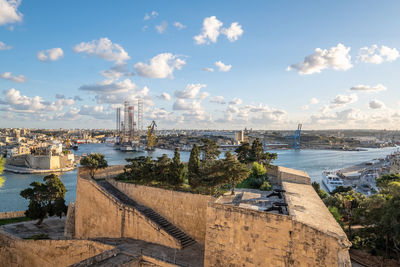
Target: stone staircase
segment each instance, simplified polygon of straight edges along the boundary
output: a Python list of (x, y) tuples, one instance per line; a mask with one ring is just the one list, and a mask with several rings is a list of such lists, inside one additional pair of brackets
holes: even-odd
[(196, 241), (166, 219), (150, 208), (140, 204), (130, 198), (118, 189), (108, 182), (104, 180), (99, 180), (96, 182), (119, 201), (124, 204), (133, 207), (141, 213), (147, 218), (156, 224), (170, 235), (176, 239), (181, 245), (182, 249), (186, 247), (196, 243)]

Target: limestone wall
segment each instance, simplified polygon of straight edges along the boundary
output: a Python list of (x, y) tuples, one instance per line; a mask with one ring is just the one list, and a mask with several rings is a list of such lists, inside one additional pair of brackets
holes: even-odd
[[(125, 165), (113, 165), (106, 168), (100, 169), (95, 172), (95, 179), (102, 179), (111, 178), (116, 176), (124, 171)], [(90, 175), (89, 170), (84, 167), (79, 167), (78, 170), (78, 176), (82, 178), (90, 178)]]
[(287, 182), (302, 184), (306, 184), (311, 185), (311, 180), (309, 176), (306, 171), (297, 170), (280, 166), (278, 168), (278, 183), (281, 184), (286, 181)]
[(1, 212), (0, 215), (0, 219), (5, 219), (14, 218), (25, 217), (25, 211), (15, 211), (11, 212)]
[(78, 176), (77, 183), (77, 189), (75, 209), (75, 238), (90, 238), (103, 237), (116, 238), (127, 237), (146, 241), (163, 245), (174, 248), (179, 248), (181, 247), (178, 241), (169, 235), (150, 220), (136, 210), (124, 205), (119, 202), (93, 181), (87, 179), (83, 179)]
[(207, 207), (207, 202), (216, 200), (211, 196), (181, 192), (169, 190), (120, 182), (111, 179), (109, 182), (137, 202), (153, 209), (172, 223), (177, 226), (201, 244), (204, 244), (205, 240), (206, 227)]
[(205, 266), (351, 266), (347, 247), (343, 248), (336, 239), (301, 223), (292, 220), (291, 216), (282, 215), (266, 212), (257, 211), (215, 203), (210, 203), (207, 210), (207, 228), (205, 248)]
[(0, 230), (0, 267), (19, 266), (36, 266), (40, 267), (67, 266), (74, 264), (88, 258), (104, 252), (113, 248), (112, 246), (86, 240), (22, 240)]

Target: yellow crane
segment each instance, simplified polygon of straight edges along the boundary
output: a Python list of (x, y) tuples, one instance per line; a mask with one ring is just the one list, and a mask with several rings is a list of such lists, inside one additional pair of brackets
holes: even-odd
[(147, 139), (147, 143), (146, 150), (154, 150), (155, 140), (156, 142), (156, 136), (155, 127), (157, 127), (157, 126), (154, 120), (153, 120), (151, 124), (148, 127), (146, 139)]

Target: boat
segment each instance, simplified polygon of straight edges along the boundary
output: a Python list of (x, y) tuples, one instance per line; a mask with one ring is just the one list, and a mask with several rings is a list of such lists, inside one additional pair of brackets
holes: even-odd
[(330, 192), (334, 191), (337, 187), (342, 186), (343, 186), (343, 180), (339, 177), (338, 177), (336, 172), (334, 171), (323, 171), (322, 174), (322, 181), (325, 186), (328, 190)]
[(73, 151), (74, 150), (78, 150), (79, 148), (80, 147), (76, 144), (72, 146)]

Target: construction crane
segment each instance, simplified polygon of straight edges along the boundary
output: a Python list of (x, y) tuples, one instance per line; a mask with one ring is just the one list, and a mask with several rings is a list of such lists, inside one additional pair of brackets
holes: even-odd
[(286, 137), (290, 139), (290, 147), (297, 150), (298, 149), (300, 149), (301, 143), (300, 144), (301, 138), (301, 132), (302, 124), (298, 124), (298, 127), (294, 134), (294, 135)]
[(146, 150), (154, 150), (155, 140), (156, 142), (156, 136), (155, 127), (157, 127), (157, 126), (154, 120), (153, 120), (149, 127), (148, 125), (147, 135), (146, 140), (147, 138), (147, 143)]

